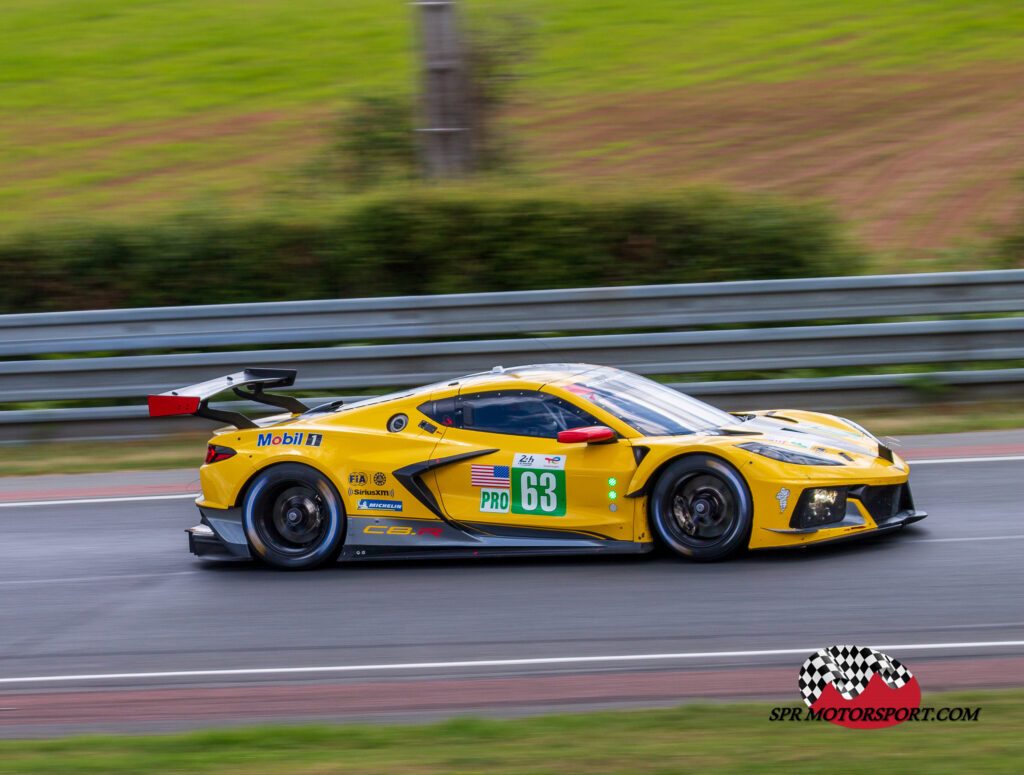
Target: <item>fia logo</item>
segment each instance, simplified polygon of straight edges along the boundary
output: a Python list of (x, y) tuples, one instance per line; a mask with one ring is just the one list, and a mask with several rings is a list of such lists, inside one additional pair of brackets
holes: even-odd
[(368, 480), (366, 474), (362, 472), (354, 472), (349, 475), (349, 484), (359, 486), (366, 485)]

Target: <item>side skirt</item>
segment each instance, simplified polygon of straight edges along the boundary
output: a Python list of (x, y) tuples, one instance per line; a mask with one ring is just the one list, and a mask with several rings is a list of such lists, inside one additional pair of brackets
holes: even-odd
[(443, 559), (502, 558), (545, 556), (565, 556), (611, 554), (642, 554), (652, 552), (654, 543), (638, 543), (618, 541), (610, 541), (603, 545), (571, 546), (567, 545), (551, 546), (492, 546), (482, 545), (476, 548), (443, 546), (422, 548), (391, 546), (345, 545), (341, 557), (342, 562), (388, 560)]
[(341, 556), (342, 560), (476, 557), (485, 556), (524, 556), (615, 553), (643, 553), (652, 549), (653, 545), (610, 539), (595, 535), (565, 531), (505, 527), (499, 531), (497, 526), (486, 525), (456, 526), (447, 521), (359, 515), (349, 515), (347, 537)]
[[(643, 554), (653, 550), (654, 544), (608, 539), (577, 533), (523, 529), (524, 535), (496, 535), (468, 532), (440, 520), (424, 520), (348, 515), (346, 543), (340, 556), (341, 561), (379, 560), (444, 559), (486, 557), (547, 556), (611, 554)], [(199, 506), (202, 517), (200, 524), (188, 529), (190, 551), (197, 556), (224, 559), (250, 558), (250, 554), (242, 525), (240, 508), (222, 510)]]

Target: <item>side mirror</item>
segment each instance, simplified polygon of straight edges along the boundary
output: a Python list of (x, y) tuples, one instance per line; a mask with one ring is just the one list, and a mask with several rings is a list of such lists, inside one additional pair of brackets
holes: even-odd
[(611, 441), (615, 438), (615, 433), (612, 429), (605, 426), (590, 426), (565, 430), (558, 433), (557, 439), (559, 443), (601, 443)]

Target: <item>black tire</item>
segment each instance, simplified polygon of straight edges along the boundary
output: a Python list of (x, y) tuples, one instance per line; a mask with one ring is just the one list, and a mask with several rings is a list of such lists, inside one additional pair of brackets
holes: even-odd
[(273, 466), (258, 474), (248, 488), (242, 506), (243, 524), (252, 555), (270, 565), (280, 569), (297, 570), (314, 568), (336, 560), (344, 543), (346, 519), (343, 503), (335, 487), (323, 474), (305, 465), (287, 463)]
[(752, 524), (753, 504), (749, 488), (738, 471), (722, 459), (707, 455), (699, 454), (682, 457), (667, 466), (654, 485), (649, 501), (650, 525), (663, 544), (675, 552), (695, 561), (712, 561), (724, 559), (747, 544)]

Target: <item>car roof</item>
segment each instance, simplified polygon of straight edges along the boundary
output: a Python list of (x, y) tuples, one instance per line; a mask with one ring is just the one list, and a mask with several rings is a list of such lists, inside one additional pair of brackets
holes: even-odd
[(463, 393), (485, 390), (512, 389), (518, 387), (531, 390), (537, 390), (548, 384), (562, 385), (573, 382), (583, 374), (601, 371), (618, 371), (612, 368), (583, 363), (552, 363), (548, 364), (531, 364), (506, 368), (498, 366), (489, 371), (480, 372), (391, 393), (381, 396), (372, 396), (347, 404), (335, 411), (341, 413), (366, 408), (396, 400), (422, 400), (440, 392)]
[(516, 384), (539, 386), (555, 383), (561, 383), (574, 380), (586, 372), (608, 368), (584, 363), (551, 363), (549, 364), (532, 364), (505, 368), (497, 365), (490, 371), (470, 374), (443, 384), (449, 385), (458, 382), (461, 393), (470, 388), (475, 390), (502, 387), (510, 387)]

